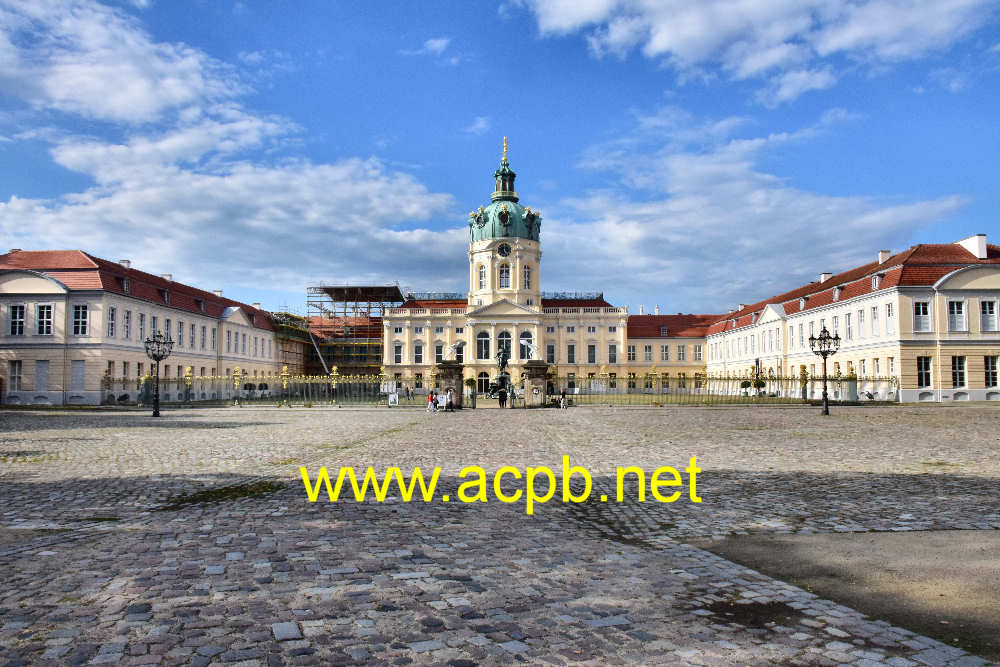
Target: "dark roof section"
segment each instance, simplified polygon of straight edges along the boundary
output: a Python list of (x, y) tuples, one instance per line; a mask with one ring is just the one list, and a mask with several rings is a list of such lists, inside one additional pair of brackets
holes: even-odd
[(437, 309), (464, 308), (469, 305), (466, 299), (446, 299), (424, 300), (411, 298), (403, 303), (399, 308), (420, 309)]
[[(237, 307), (243, 310), (256, 328), (268, 330), (275, 330), (268, 312), (185, 284), (173, 281), (91, 255), (81, 250), (25, 251), (21, 250), (0, 255), (0, 269), (24, 269), (37, 271), (60, 281), (72, 290), (102, 290), (123, 295), (176, 309), (220, 319), (227, 308)], [(128, 279), (129, 291), (125, 290), (125, 279)], [(169, 304), (164, 295), (169, 293)]]
[(610, 308), (614, 306), (606, 301), (603, 297), (599, 298), (590, 298), (578, 299), (568, 298), (564, 299), (554, 298), (546, 298), (542, 297), (542, 307), (565, 307), (569, 308), (580, 307), (587, 307)]

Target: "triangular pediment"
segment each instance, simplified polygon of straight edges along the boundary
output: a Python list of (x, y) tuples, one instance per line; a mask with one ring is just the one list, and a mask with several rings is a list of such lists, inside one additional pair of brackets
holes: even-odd
[(773, 321), (777, 321), (785, 319), (785, 315), (783, 309), (773, 304), (768, 304), (763, 310), (756, 323), (759, 324)]
[(502, 299), (491, 304), (486, 305), (467, 313), (467, 317), (474, 318), (483, 318), (501, 316), (527, 316), (538, 317), (539, 313), (538, 310), (531, 307), (511, 302), (506, 299)]
[(230, 323), (238, 325), (249, 326), (251, 324), (246, 314), (242, 310), (241, 308), (235, 307), (229, 307), (224, 311), (222, 319)]

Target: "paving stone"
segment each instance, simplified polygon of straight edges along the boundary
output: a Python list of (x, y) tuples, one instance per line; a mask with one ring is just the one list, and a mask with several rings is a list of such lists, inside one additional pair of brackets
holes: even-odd
[(281, 641), (301, 639), (302, 635), (298, 624), (294, 622), (280, 622), (272, 624), (271, 628), (274, 635), (275, 640)]
[[(1000, 461), (975, 453), (994, 433), (974, 407), (906, 413), (902, 408), (839, 409), (837, 429), (817, 424), (812, 410), (760, 406), (753, 408), (578, 409), (569, 411), (467, 411), (444, 416), (399, 409), (231, 409), (167, 410), (159, 423), (129, 411), (5, 412), (0, 452), (30, 448), (47, 453), (52, 462), (0, 467), (0, 530), (36, 525), (63, 531), (0, 550), (0, 658), (6, 663), (111, 661), (140, 664), (245, 664), (448, 663), (735, 664), (984, 664), (964, 652), (879, 621), (680, 542), (678, 538), (740, 534), (1000, 528), (1000, 505), (994, 492)], [(614, 467), (686, 465), (678, 451), (697, 453), (705, 471), (699, 481), (703, 504), (637, 502), (631, 481), (623, 503), (539, 504), (530, 519), (519, 504), (305, 502), (299, 467), (354, 465), (444, 467), (439, 485), (454, 496), (463, 465), (560, 466), (563, 454), (594, 472), (593, 491), (615, 497)], [(718, 602), (761, 604), (784, 601), (803, 618), (764, 627), (740, 627), (712, 610)], [(163, 509), (169, 498), (259, 480), (286, 485), (269, 493)], [(920, 461), (957, 461), (956, 470), (927, 470)], [(943, 473), (962, 475), (961, 493), (952, 492)], [(116, 522), (78, 521), (98, 514), (118, 517)], [(866, 448), (855, 446), (858, 432), (866, 433)], [(899, 438), (901, 428), (920, 437)]]

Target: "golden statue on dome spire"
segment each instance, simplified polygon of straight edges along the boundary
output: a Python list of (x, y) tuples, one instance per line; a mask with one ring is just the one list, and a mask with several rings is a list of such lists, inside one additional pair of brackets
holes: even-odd
[(502, 161), (506, 161), (507, 159), (508, 145), (507, 138), (505, 135), (503, 138), (503, 148)]

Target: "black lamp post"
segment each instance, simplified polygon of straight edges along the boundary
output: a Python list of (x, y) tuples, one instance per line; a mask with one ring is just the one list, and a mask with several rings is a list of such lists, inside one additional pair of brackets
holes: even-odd
[(174, 342), (169, 336), (159, 332), (153, 332), (152, 337), (145, 340), (145, 350), (149, 358), (155, 362), (154, 386), (153, 417), (159, 417), (159, 363), (170, 355)]
[(809, 344), (812, 351), (817, 355), (821, 356), (823, 360), (823, 415), (830, 415), (829, 410), (827, 384), (827, 358), (838, 351), (841, 341), (839, 334), (831, 336), (824, 325), (818, 337), (814, 336), (809, 336)]

